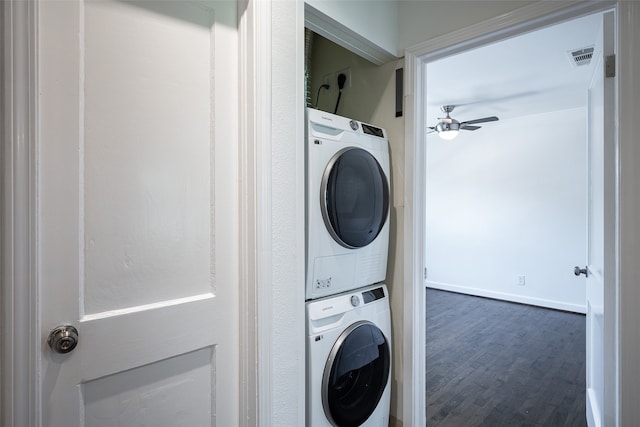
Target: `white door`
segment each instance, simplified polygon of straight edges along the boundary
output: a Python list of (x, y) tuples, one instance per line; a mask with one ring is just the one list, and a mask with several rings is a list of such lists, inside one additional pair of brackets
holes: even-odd
[(614, 21), (613, 12), (603, 15), (603, 23), (594, 52), (595, 71), (589, 88), (588, 109), (588, 157), (589, 161), (588, 204), (588, 237), (586, 291), (587, 300), (586, 357), (587, 370), (586, 375), (586, 404), (588, 426), (614, 425), (607, 421), (611, 415), (606, 400), (612, 397), (606, 394), (614, 392), (611, 386), (614, 376), (608, 376), (607, 371), (613, 362), (612, 330), (605, 312), (611, 303), (607, 290), (614, 286), (614, 210), (614, 163), (613, 78), (608, 78), (605, 71), (606, 57), (614, 53), (613, 37)]
[[(48, 427), (99, 426), (232, 426), (238, 424), (238, 339), (237, 44), (236, 1), (139, 1), (141, 2), (103, 1), (44, 1), (40, 4), (39, 45), (39, 259), (41, 350), (40, 378), (41, 424)], [(74, 326), (80, 334), (77, 347), (66, 355), (53, 352), (46, 343), (50, 331), (63, 323)]]

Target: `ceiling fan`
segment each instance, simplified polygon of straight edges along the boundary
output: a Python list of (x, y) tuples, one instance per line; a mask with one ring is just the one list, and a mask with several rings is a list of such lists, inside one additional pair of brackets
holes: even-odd
[(500, 120), (495, 116), (487, 117), (468, 121), (460, 122), (450, 117), (450, 113), (454, 110), (455, 105), (444, 105), (440, 109), (447, 114), (445, 118), (438, 118), (439, 122), (434, 127), (428, 127), (427, 133), (437, 132), (442, 139), (450, 140), (455, 138), (460, 130), (467, 130), (474, 131), (482, 127), (480, 126), (473, 126), (476, 124), (490, 122)]

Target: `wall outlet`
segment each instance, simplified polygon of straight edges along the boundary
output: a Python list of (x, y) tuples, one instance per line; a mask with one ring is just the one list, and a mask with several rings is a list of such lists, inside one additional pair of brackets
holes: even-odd
[(346, 77), (344, 88), (347, 88), (352, 86), (351, 70), (350, 68), (346, 68), (335, 72), (335, 84), (337, 89), (337, 76), (343, 73)]
[(521, 275), (517, 277), (517, 285), (520, 286), (525, 286), (525, 276), (523, 275)]
[(322, 84), (326, 84), (330, 86), (329, 87), (328, 91), (332, 91), (330, 92), (336, 91), (337, 81), (335, 73), (329, 73), (323, 76)]

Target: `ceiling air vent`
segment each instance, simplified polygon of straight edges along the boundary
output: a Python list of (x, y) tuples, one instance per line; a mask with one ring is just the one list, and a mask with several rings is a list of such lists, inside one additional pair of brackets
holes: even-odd
[(587, 47), (580, 49), (573, 50), (568, 52), (571, 59), (571, 63), (575, 66), (579, 66), (588, 65), (591, 61), (594, 52), (594, 48), (592, 45), (591, 47)]

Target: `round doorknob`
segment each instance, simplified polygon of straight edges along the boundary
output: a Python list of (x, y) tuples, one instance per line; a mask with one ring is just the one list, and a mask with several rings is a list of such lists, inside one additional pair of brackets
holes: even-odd
[(62, 354), (69, 353), (77, 346), (78, 340), (78, 332), (76, 328), (70, 325), (61, 325), (52, 330), (48, 337), (47, 343), (54, 352)]

